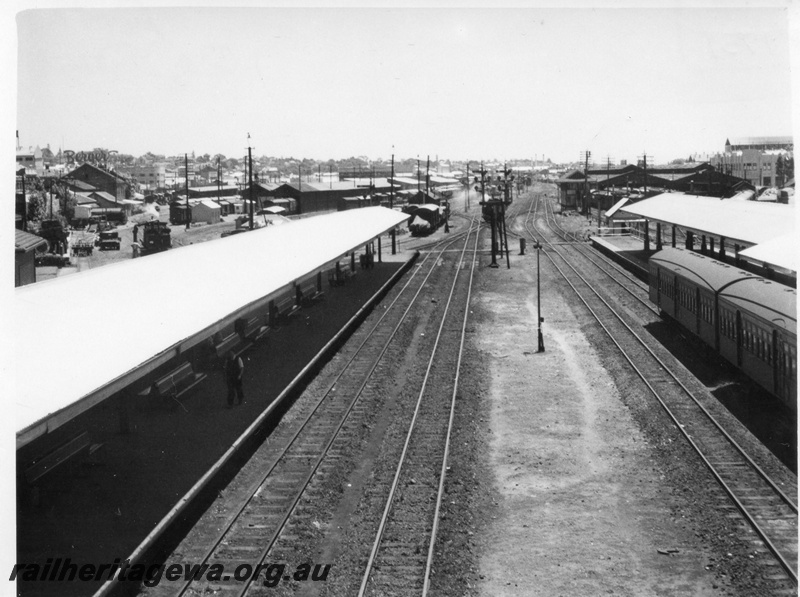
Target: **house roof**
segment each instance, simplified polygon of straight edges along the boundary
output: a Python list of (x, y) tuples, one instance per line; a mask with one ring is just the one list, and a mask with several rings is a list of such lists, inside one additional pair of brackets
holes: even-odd
[(77, 204), (94, 204), (96, 203), (95, 199), (87, 195), (80, 193), (74, 193), (74, 199)]
[(90, 195), (104, 199), (108, 201), (116, 203), (116, 197), (107, 192), (103, 191), (93, 191)]
[(43, 246), (48, 246), (48, 241), (41, 237), (22, 230), (15, 229), (15, 251), (20, 252), (29, 252)]
[(75, 179), (68, 179), (67, 183), (70, 187), (79, 189), (83, 191), (92, 191), (96, 189), (94, 186), (84, 181)]

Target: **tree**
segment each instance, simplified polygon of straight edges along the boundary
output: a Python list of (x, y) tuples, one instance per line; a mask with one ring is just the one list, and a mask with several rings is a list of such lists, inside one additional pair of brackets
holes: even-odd
[(48, 203), (46, 193), (42, 190), (38, 190), (30, 194), (28, 199), (27, 218), (29, 222), (38, 221), (44, 220), (48, 213)]
[(794, 171), (793, 156), (786, 154), (788, 155), (779, 155), (776, 164), (776, 186), (781, 187), (789, 180), (794, 177)]

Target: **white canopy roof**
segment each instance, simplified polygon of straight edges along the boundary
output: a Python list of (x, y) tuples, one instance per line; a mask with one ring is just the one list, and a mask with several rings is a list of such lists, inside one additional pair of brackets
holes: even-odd
[(689, 195), (678, 193), (664, 193), (621, 208), (621, 211), (659, 222), (676, 225), (682, 228), (701, 233), (724, 237), (733, 242), (738, 241), (746, 245), (758, 244), (775, 237), (794, 233), (795, 221), (794, 207), (786, 204), (768, 203), (761, 203), (750, 201), (732, 201), (712, 197)]
[[(200, 243), (17, 288), (15, 292), (16, 422), (18, 447), (55, 428), (132, 383), (165, 362), (286, 290), (293, 282), (321, 270), (339, 258), (407, 220), (408, 215), (382, 207), (371, 207), (302, 219), (289, 226), (270, 226), (217, 241)], [(90, 339), (87, 343), (87, 308), (91, 311)], [(47, 373), (43, 374), (42, 363), (46, 363)]]
[(797, 240), (795, 234), (787, 234), (764, 242), (739, 252), (740, 256), (755, 261), (769, 264), (776, 267), (794, 272), (796, 272), (796, 264)]

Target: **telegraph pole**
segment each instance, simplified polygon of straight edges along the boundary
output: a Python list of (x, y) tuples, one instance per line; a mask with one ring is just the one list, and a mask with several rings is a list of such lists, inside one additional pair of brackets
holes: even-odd
[(585, 216), (588, 212), (589, 194), (589, 190), (588, 169), (589, 159), (591, 155), (591, 151), (587, 150), (584, 153), (585, 166), (584, 175), (585, 177), (584, 194), (583, 210)]
[[(252, 174), (253, 170), (252, 159), (252, 153), (251, 148), (252, 147), (248, 146), (249, 177), (249, 185), (250, 205), (249, 214), (250, 216), (249, 229), (252, 230), (254, 229), (254, 210), (253, 187)], [(249, 139), (249, 133), (248, 136)]]
[(430, 161), (429, 155), (427, 156), (426, 173), (426, 195), (430, 195), (429, 187), (430, 189), (430, 177), (429, 173)]
[(302, 185), (302, 167), (301, 163), (298, 163), (298, 193), (297, 212), (298, 214), (302, 213), (301, 205)]
[(185, 229), (189, 231), (190, 225), (190, 219), (189, 196), (189, 181), (188, 158), (188, 154), (185, 154), (185, 179), (186, 201), (186, 220)]
[[(608, 188), (608, 182), (610, 178), (610, 169), (612, 161), (611, 156), (607, 156), (606, 161), (607, 179), (607, 183), (606, 188)], [(598, 198), (598, 202), (597, 206), (598, 210), (598, 221), (597, 225), (598, 227), (598, 235), (600, 234), (601, 220), (601, 206), (599, 196)]]
[(218, 195), (218, 201), (222, 200), (221, 199), (221, 175), (220, 158), (218, 155), (217, 181)]
[(510, 194), (511, 190), (510, 185), (514, 178), (512, 175), (509, 180), (509, 174), (511, 173), (511, 169), (504, 164), (503, 176), (504, 174), (503, 191), (502, 218), (501, 222), (506, 250), (507, 269), (510, 269), (510, 253), (508, 244), (506, 223), (505, 218), (505, 208), (506, 204), (510, 204)]
[[(644, 172), (644, 179), (643, 183), (644, 189), (644, 195), (647, 196), (647, 160), (648, 156), (645, 151), (642, 156), (642, 164)], [(651, 154), (650, 158), (653, 159), (653, 157)]]
[(468, 212), (469, 208), (469, 191), (470, 187), (469, 182), (469, 160), (467, 160), (466, 165), (466, 178), (467, 182), (466, 189), (465, 212), (465, 213)]
[[(488, 171), (483, 168), (483, 163), (481, 162), (481, 169), (473, 172), (480, 173), (481, 177), (480, 184), (480, 190), (482, 199), (480, 204), (485, 215), (487, 208), (490, 216), (491, 236), (491, 254), (492, 260), (489, 267), (495, 268), (499, 267), (497, 260), (497, 232), (496, 228), (497, 224), (496, 202), (494, 199), (488, 202), (485, 200), (486, 188), (486, 175)], [(478, 178), (475, 176), (475, 182), (478, 182)]]
[[(394, 154), (392, 154), (391, 163), (390, 193), (390, 209), (393, 209), (394, 193)], [(396, 228), (393, 228), (391, 232), (392, 255), (396, 255)]]

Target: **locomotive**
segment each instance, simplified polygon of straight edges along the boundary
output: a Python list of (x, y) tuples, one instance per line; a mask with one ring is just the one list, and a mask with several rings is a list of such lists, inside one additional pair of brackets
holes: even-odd
[(425, 204), (423, 205), (411, 205), (404, 207), (404, 212), (412, 215), (408, 225), (409, 230), (413, 236), (423, 236), (431, 233), (440, 226), (444, 224), (449, 214), (449, 208), (447, 205)]
[(142, 253), (145, 255), (164, 251), (171, 248), (171, 231), (167, 223), (156, 220), (142, 223), (142, 235), (141, 239), (142, 245)]
[(666, 248), (652, 255), (649, 260), (649, 298), (661, 311), (696, 336), (774, 396), (795, 409), (797, 394), (796, 314), (797, 290), (724, 263), (684, 249)]

